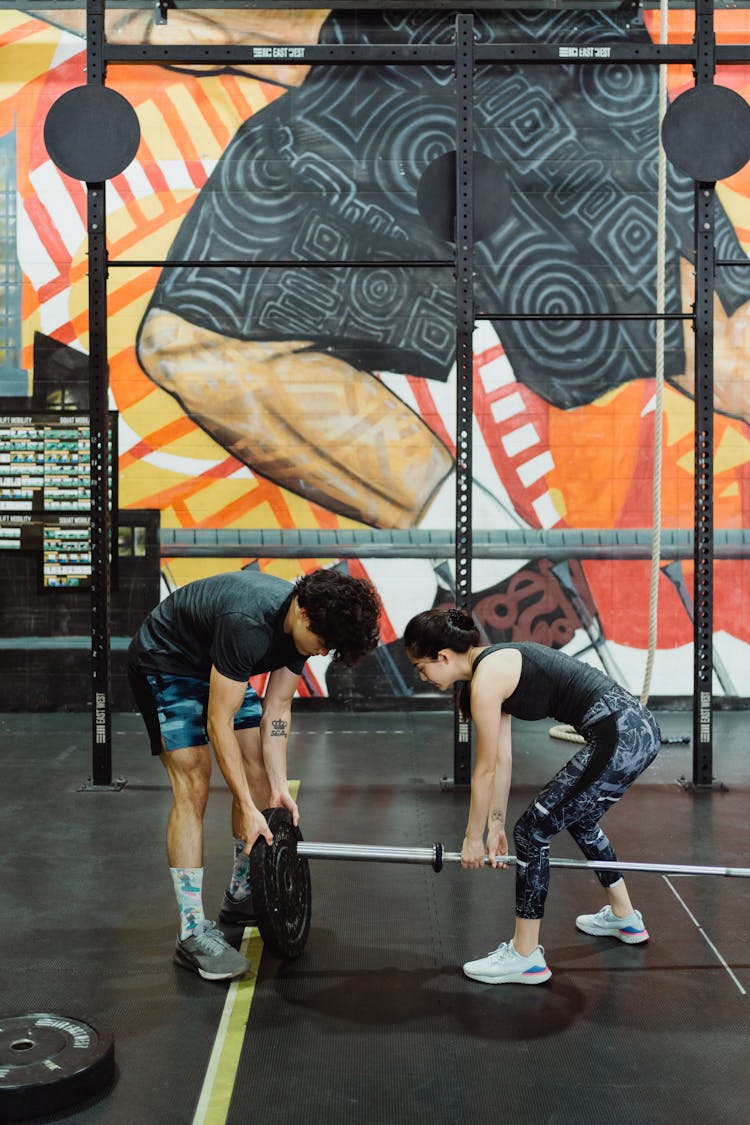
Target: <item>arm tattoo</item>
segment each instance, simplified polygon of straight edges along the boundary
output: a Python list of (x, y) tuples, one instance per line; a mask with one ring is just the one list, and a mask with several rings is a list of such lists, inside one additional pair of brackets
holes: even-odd
[(490, 810), (490, 820), (494, 822), (499, 823), (503, 825), (504, 821), (504, 817), (502, 811), (496, 808)]
[(272, 727), (271, 734), (272, 737), (287, 737), (287, 721), (282, 719), (272, 720), (271, 727)]

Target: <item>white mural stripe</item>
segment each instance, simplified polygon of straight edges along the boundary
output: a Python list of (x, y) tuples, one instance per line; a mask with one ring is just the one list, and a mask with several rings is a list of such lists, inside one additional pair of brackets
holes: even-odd
[(561, 521), (561, 517), (553, 501), (551, 494), (547, 491), (532, 502), (532, 506), (536, 514), (542, 529), (548, 529), (554, 527)]
[(511, 458), (540, 443), (538, 431), (533, 423), (526, 424), (502, 436), (501, 438), (506, 454)]
[(58, 266), (52, 259), (38, 235), (34, 226), (27, 214), (22, 197), (17, 196), (17, 256), (24, 275), (31, 281), (33, 288), (37, 291), (43, 286), (56, 279), (59, 275)]
[(494, 358), (487, 363), (479, 365), (478, 370), (485, 391), (489, 394), (501, 389), (509, 384), (517, 381), (507, 357), (503, 355)]
[(70, 290), (66, 289), (40, 304), (38, 312), (40, 331), (47, 335), (53, 335), (62, 328), (70, 324), (71, 313), (69, 300), (70, 296)]
[(555, 466), (553, 457), (549, 451), (545, 452), (518, 466), (517, 472), (522, 484), (527, 488), (545, 476), (547, 472), (553, 471)]
[(494, 422), (501, 423), (518, 414), (523, 413), (526, 408), (522, 395), (516, 391), (496, 400), (491, 403), (491, 412)]
[(86, 231), (85, 226), (75, 206), (69, 191), (58, 170), (50, 159), (29, 173), (30, 181), (40, 201), (50, 216), (52, 222), (68, 253), (73, 257), (86, 239)]

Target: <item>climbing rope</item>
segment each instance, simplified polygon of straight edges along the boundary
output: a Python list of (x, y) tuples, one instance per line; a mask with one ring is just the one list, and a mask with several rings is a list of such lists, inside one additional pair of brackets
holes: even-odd
[[(654, 469), (652, 486), (653, 520), (649, 600), (649, 634), (647, 658), (640, 698), (641, 703), (645, 705), (649, 699), (657, 641), (658, 609), (658, 585), (661, 557), (663, 405), (665, 334), (665, 320), (659, 319), (656, 323), (654, 416)], [(660, 142), (658, 149), (656, 307), (657, 314), (665, 313), (666, 271), (666, 154)], [(659, 138), (667, 104), (667, 68), (665, 64), (659, 64), (658, 112)], [(569, 724), (556, 724), (548, 730), (551, 737), (582, 744), (586, 740)], [(668, 42), (668, 0), (660, 0), (660, 45)]]

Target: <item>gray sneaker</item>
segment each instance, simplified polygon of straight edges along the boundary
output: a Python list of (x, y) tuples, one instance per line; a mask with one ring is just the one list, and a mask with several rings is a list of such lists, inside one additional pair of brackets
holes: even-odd
[(231, 979), (242, 975), (250, 969), (250, 963), (226, 941), (224, 936), (211, 920), (204, 920), (198, 925), (189, 938), (183, 940), (177, 939), (173, 959), (176, 964), (196, 972), (203, 978), (209, 980)]
[(620, 918), (615, 915), (608, 904), (594, 915), (581, 915), (576, 918), (576, 925), (579, 930), (585, 933), (596, 936), (610, 936), (628, 944), (638, 944), (649, 940), (649, 935), (644, 925), (641, 913), (637, 909), (625, 918)]
[(257, 916), (253, 902), (252, 892), (243, 898), (236, 898), (225, 890), (219, 917), (221, 922), (227, 924), (244, 926), (256, 924)]

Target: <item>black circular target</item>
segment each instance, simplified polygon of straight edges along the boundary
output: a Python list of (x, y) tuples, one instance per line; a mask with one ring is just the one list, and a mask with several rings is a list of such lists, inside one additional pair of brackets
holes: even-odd
[(114, 1076), (114, 1047), (112, 1037), (73, 1017), (52, 1013), (32, 1013), (0, 1018), (0, 1120), (12, 1122), (50, 1114), (87, 1099), (104, 1090)]
[(291, 960), (301, 956), (308, 937), (311, 919), (311, 885), (308, 861), (297, 854), (297, 842), (302, 839), (301, 831), (292, 824), (289, 812), (281, 807), (264, 811), (275, 841), (270, 847), (261, 836), (250, 852), (250, 877), (258, 927), (266, 949), (274, 956), (284, 960)]
[(49, 155), (58, 168), (71, 177), (90, 183), (99, 183), (118, 175), (129, 165), (135, 156), (140, 142), (140, 125), (134, 109), (122, 95), (105, 86), (87, 85), (74, 88), (61, 95), (53, 104), (46, 117), (44, 127), (44, 140)]
[(715, 84), (706, 84), (691, 88), (679, 95), (669, 107), (664, 117), (661, 134), (663, 147), (670, 161), (679, 169), (698, 182), (713, 182), (727, 178), (740, 170), (750, 158), (750, 106), (740, 95), (730, 88)]
[[(456, 150), (450, 150), (437, 157), (426, 167), (417, 187), (417, 207), (428, 228), (442, 240), (455, 242), (456, 203)], [(510, 190), (505, 169), (498, 162), (476, 150), (472, 155), (473, 166), (472, 181), (473, 238), (478, 242), (490, 236), (507, 220), (510, 212)]]

